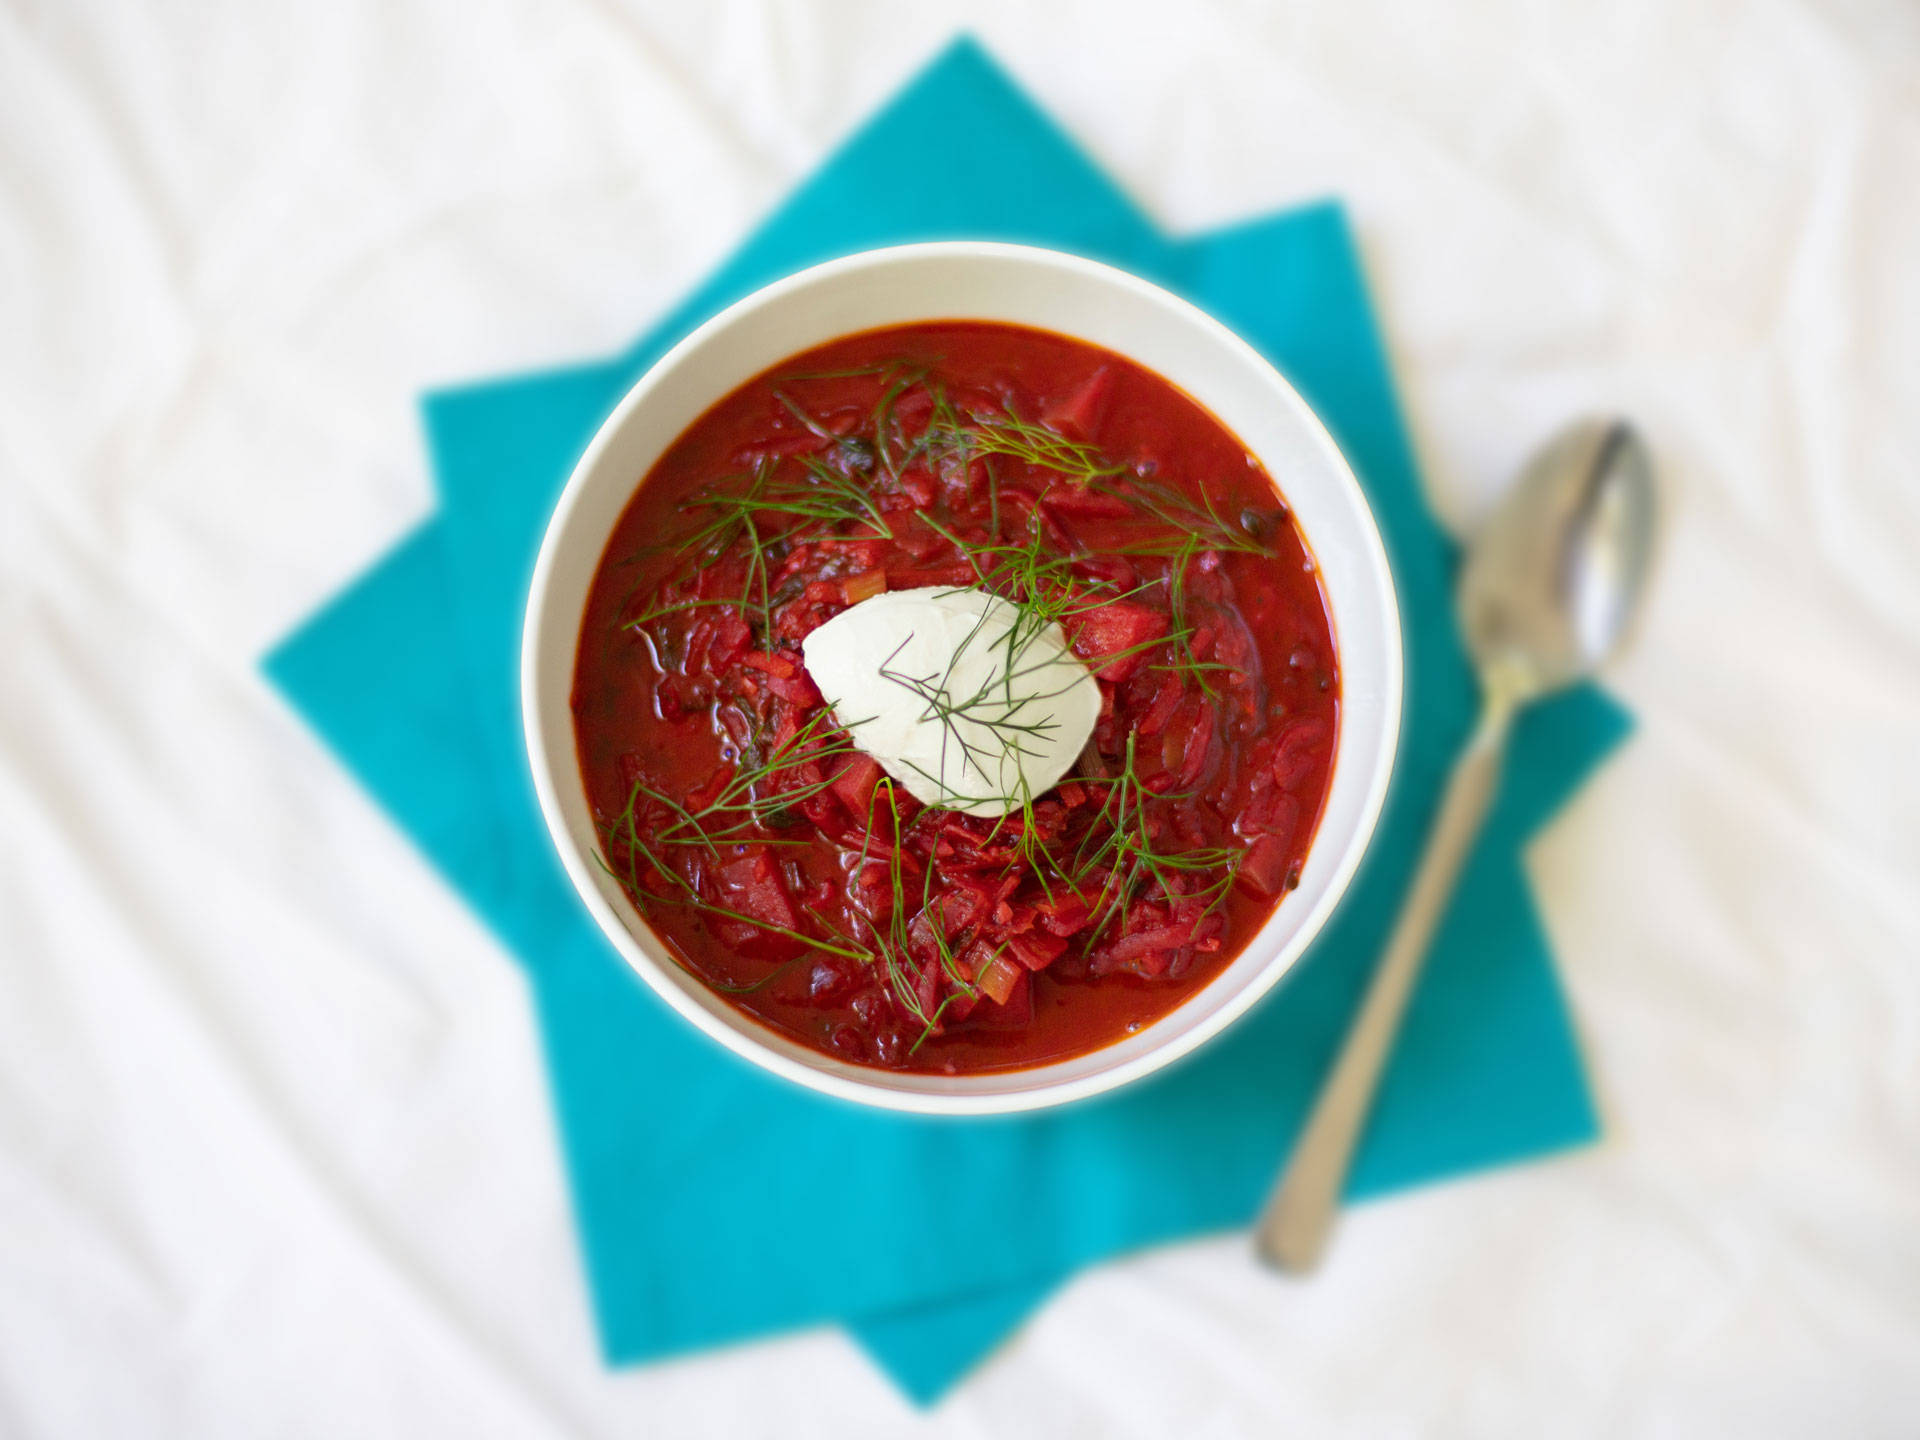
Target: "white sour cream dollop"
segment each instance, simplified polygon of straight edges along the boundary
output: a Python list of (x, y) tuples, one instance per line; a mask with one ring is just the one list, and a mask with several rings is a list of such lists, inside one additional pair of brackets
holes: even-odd
[(1098, 683), (1072, 652), (1058, 623), (1047, 622), (983, 590), (931, 587), (881, 593), (858, 603), (809, 633), (802, 645), (805, 667), (853, 741), (920, 801), (980, 816), (1001, 816), (1044, 794), (1062, 779), (1091, 735), (1101, 701)]

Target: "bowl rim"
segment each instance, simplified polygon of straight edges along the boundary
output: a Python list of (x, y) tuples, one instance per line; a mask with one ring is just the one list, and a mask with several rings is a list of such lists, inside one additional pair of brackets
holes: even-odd
[[(1231, 1026), (1291, 972), (1344, 898), (1374, 836), (1397, 760), (1404, 720), (1405, 653), (1397, 589), (1378, 523), (1358, 478), (1324, 423), (1280, 370), (1223, 322), (1166, 288), (1113, 265), (1045, 247), (996, 241), (947, 240), (866, 249), (790, 273), (737, 299), (700, 324), (647, 366), (601, 423), (572, 469), (547, 521), (530, 580), (521, 634), (520, 705), (527, 759), (547, 833), (582, 903), (628, 965), (674, 1012), (734, 1054), (780, 1077), (816, 1092), (873, 1108), (931, 1116), (979, 1116), (1025, 1112), (1068, 1104), (1130, 1084), (1189, 1055)], [(1041, 1082), (1031, 1088), (965, 1093), (897, 1089), (864, 1078), (870, 1067), (817, 1068), (790, 1057), (758, 1037), (791, 1040), (744, 1011), (729, 1007), (739, 1024), (729, 1024), (697, 1002), (668, 976), (602, 894), (568, 822), (548, 757), (550, 741), (541, 710), (540, 663), (560, 546), (605, 454), (668, 374), (716, 335), (800, 290), (859, 270), (920, 259), (984, 259), (1050, 266), (1123, 289), (1171, 311), (1269, 381), (1319, 451), (1359, 522), (1358, 546), (1367, 558), (1387, 663), (1380, 694), (1383, 740), (1347, 845), (1314, 908), (1237, 992), (1205, 1018), (1122, 1063), (1084, 1075)], [(989, 1072), (999, 1077), (1046, 1071), (1100, 1053), (1101, 1048), (1023, 1071)], [(1225, 970), (1166, 1013), (1169, 1018), (1196, 1001), (1229, 972)], [(966, 315), (931, 311), (908, 324), (967, 319)], [(570, 650), (578, 650), (578, 615), (564, 627)], [(565, 752), (578, 758), (569, 732)]]

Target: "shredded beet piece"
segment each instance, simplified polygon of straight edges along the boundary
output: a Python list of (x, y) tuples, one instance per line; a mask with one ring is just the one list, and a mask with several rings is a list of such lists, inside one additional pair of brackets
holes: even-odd
[(799, 918), (785, 884), (770, 854), (762, 850), (718, 866), (715, 902), (748, 920), (722, 920), (718, 927), (729, 942), (754, 953), (782, 956), (798, 952), (802, 947), (790, 938), (758, 928), (763, 925), (790, 931), (798, 928)]
[(1102, 365), (1077, 386), (1049, 404), (1041, 413), (1040, 423), (1048, 428), (1079, 439), (1089, 438), (1096, 433), (1112, 393), (1114, 377), (1111, 367)]
[(1074, 650), (1093, 667), (1097, 678), (1115, 683), (1128, 679), (1148, 659), (1142, 647), (1168, 633), (1168, 620), (1166, 614), (1133, 601), (1117, 600), (1085, 610), (1069, 620), (1070, 637)]

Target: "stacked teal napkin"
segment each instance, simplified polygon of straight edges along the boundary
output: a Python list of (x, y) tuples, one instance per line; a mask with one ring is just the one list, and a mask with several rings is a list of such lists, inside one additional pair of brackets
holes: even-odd
[[(267, 674), (527, 967), (537, 1005), (600, 1335), (609, 1361), (633, 1361), (830, 1320), (844, 1322), (911, 1396), (936, 1397), (1069, 1274), (1121, 1251), (1248, 1223), (1293, 1137), (1393, 918), (1448, 765), (1471, 723), (1474, 690), (1449, 603), (1450, 546), (1423, 498), (1352, 238), (1338, 207), (1314, 206), (1184, 242), (1167, 241), (968, 41), (950, 48), (788, 200), (703, 287), (626, 354), (597, 363), (439, 392), (424, 405), (442, 511), (267, 657)], [(1393, 561), (1403, 606), (1408, 674), (1402, 751), (1378, 834), (1348, 897), (1294, 974), (1266, 1002), (1196, 1057), (1120, 1093), (1040, 1116), (952, 1123), (879, 1114), (800, 1092), (736, 1059), (675, 1017), (632, 976), (587, 918), (553, 856), (535, 805), (518, 731), (517, 638), (531, 564), (550, 507), (588, 437), (643, 368), (701, 319), (764, 282), (820, 259), (890, 242), (959, 237), (1025, 240), (1107, 259), (1185, 293), (1237, 330), (1285, 371), (1330, 427), (1365, 485)], [(1521, 845), (1628, 729), (1626, 715), (1595, 689), (1579, 689), (1529, 715), (1518, 730), (1503, 791), (1439, 935), (1353, 1173), (1353, 1194), (1375, 1193), (1589, 1140), (1597, 1129), (1570, 1022), (1520, 866)]]

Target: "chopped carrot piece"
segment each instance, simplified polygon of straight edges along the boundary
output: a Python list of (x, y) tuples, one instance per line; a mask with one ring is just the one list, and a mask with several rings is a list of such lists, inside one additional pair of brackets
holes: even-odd
[(846, 604), (852, 605), (885, 592), (888, 587), (887, 571), (876, 568), (841, 579), (841, 587)]

